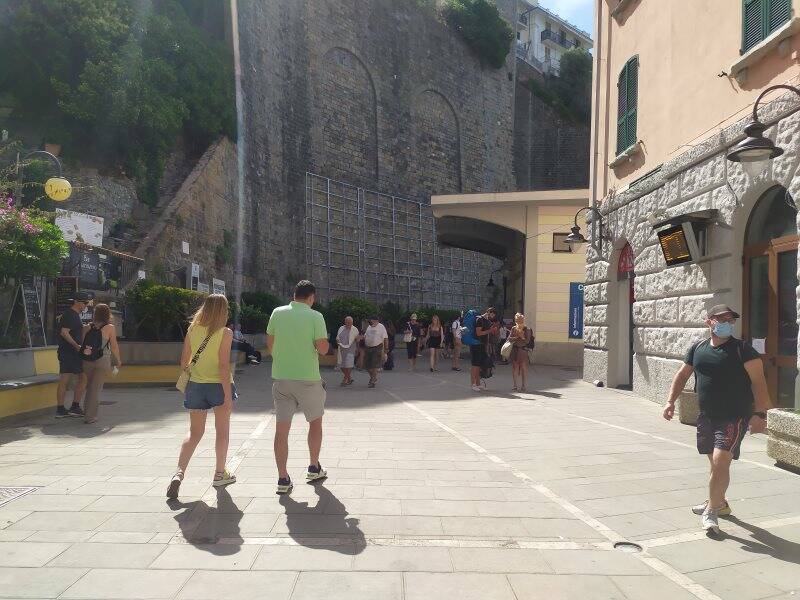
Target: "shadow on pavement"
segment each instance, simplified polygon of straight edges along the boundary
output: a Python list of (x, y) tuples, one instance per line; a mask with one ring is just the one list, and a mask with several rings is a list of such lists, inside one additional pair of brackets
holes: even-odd
[(244, 541), (241, 535), (240, 524), (244, 514), (238, 507), (226, 488), (216, 488), (217, 498), (217, 507), (209, 507), (203, 500), (184, 503), (179, 500), (168, 500), (167, 504), (174, 511), (182, 509), (188, 509), (173, 516), (178, 523), (184, 538), (189, 543), (199, 549), (218, 556), (229, 556), (239, 552)]
[(721, 534), (722, 539), (730, 539), (741, 543), (743, 551), (759, 554), (764, 554), (783, 561), (800, 565), (800, 543), (784, 539), (764, 529), (743, 521), (733, 516), (728, 516), (727, 520), (751, 532), (753, 538), (743, 538), (725, 533)]
[[(359, 520), (355, 518), (347, 518), (348, 513), (343, 503), (327, 488), (320, 482), (313, 486), (318, 498), (316, 506), (310, 506), (308, 502), (296, 502), (289, 493), (280, 497), (280, 504), (284, 507), (289, 536), (301, 546), (351, 555), (361, 554), (366, 546), (364, 533), (359, 527)], [(330, 537), (313, 537), (324, 534)], [(320, 513), (320, 507), (325, 513)]]

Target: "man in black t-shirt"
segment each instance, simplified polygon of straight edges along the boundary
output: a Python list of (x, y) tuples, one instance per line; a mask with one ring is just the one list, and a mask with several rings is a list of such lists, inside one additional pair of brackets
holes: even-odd
[(497, 332), (498, 326), (496, 322), (496, 309), (489, 307), (484, 314), (477, 317), (475, 325), (475, 337), (480, 343), (476, 345), (470, 345), (471, 367), (471, 386), (473, 391), (481, 391), (480, 371), (485, 365), (487, 361), (487, 347), (489, 335)]
[(759, 433), (765, 430), (766, 411), (770, 406), (767, 386), (760, 356), (750, 345), (732, 336), (733, 328), (740, 315), (726, 305), (716, 305), (709, 310), (706, 323), (711, 333), (711, 338), (695, 344), (687, 351), (683, 365), (673, 380), (667, 405), (663, 412), (664, 419), (670, 420), (674, 415), (675, 403), (690, 375), (694, 372), (700, 411), (697, 420), (697, 446), (699, 453), (707, 455), (710, 463), (709, 498), (703, 503), (692, 508), (693, 512), (702, 516), (702, 527), (708, 532), (719, 533), (718, 516), (731, 515), (731, 507), (724, 497), (730, 480), (730, 462), (739, 457), (741, 443), (746, 432)]
[[(80, 401), (86, 386), (85, 377), (83, 373), (83, 362), (80, 355), (80, 349), (83, 337), (83, 325), (79, 315), (88, 307), (89, 297), (86, 292), (76, 292), (72, 305), (68, 308), (57, 318), (58, 340), (59, 381), (57, 388), (57, 403), (56, 418), (61, 418), (69, 416), (83, 417), (84, 413), (80, 407)], [(66, 390), (72, 377), (76, 378), (73, 400), (71, 407), (68, 411), (64, 405)]]

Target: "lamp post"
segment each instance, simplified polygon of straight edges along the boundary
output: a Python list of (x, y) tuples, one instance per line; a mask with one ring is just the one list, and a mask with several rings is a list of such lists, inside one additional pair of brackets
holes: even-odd
[(773, 141), (763, 135), (767, 126), (760, 121), (757, 113), (760, 102), (768, 92), (778, 89), (785, 89), (800, 95), (800, 89), (790, 85), (778, 84), (767, 88), (759, 95), (754, 104), (751, 121), (745, 126), (744, 131), (747, 137), (731, 149), (726, 156), (729, 161), (741, 163), (743, 169), (748, 176), (755, 178), (765, 171), (770, 161), (784, 153), (783, 149), (775, 145)]
[[(574, 220), (574, 224), (569, 235), (563, 241), (571, 246), (588, 243), (588, 241), (580, 231), (577, 221), (578, 216), (584, 211), (588, 211), (586, 222), (592, 226), (593, 235), (590, 243), (592, 248), (599, 254), (601, 254), (603, 235), (602, 217), (599, 211), (593, 206), (580, 208), (575, 215)], [(594, 225), (596, 222), (599, 226), (599, 235), (594, 235)]]
[(58, 158), (52, 153), (42, 150), (31, 151), (21, 159), (17, 153), (16, 168), (17, 186), (20, 186), (20, 160), (26, 160), (32, 156), (39, 154), (46, 156), (49, 160), (55, 164), (58, 172), (58, 176), (49, 178), (44, 185), (45, 194), (53, 200), (59, 202), (67, 200), (71, 195), (72, 191), (72, 187), (69, 181), (63, 177), (63, 171), (62, 166)]

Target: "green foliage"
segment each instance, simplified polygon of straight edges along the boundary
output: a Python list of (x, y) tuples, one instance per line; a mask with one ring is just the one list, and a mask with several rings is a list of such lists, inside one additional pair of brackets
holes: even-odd
[(235, 113), (232, 60), (228, 48), (220, 41), (214, 40), (193, 23), (179, 0), (28, 0), (11, 9), (0, 32), (4, 41), (4, 58), (0, 72), (0, 89), (10, 89), (13, 103), (12, 120), (35, 127), (63, 145), (65, 153), (123, 167), (136, 178), (140, 200), (154, 204), (166, 158), (182, 133), (191, 148), (202, 150), (220, 134), (235, 135)]
[(191, 317), (201, 304), (206, 295), (195, 291), (157, 284), (143, 279), (126, 292), (127, 307), (132, 310), (135, 320), (131, 337), (146, 341), (179, 341), (183, 339)]
[(266, 328), (269, 320), (270, 314), (264, 312), (257, 307), (242, 303), (239, 315), (239, 321), (243, 333), (252, 334), (262, 334), (266, 332)]
[(388, 301), (380, 305), (379, 310), (379, 314), (386, 322), (390, 322), (394, 324), (396, 328), (404, 323), (403, 317), (404, 315), (404, 311), (400, 304), (395, 302)]
[(243, 292), (240, 297), (242, 305), (248, 305), (259, 310), (268, 317), (271, 316), (272, 311), (277, 307), (286, 304), (281, 299), (271, 294), (264, 292)]
[(337, 331), (340, 326), (344, 324), (345, 317), (349, 316), (353, 317), (355, 326), (359, 327), (362, 321), (371, 315), (378, 314), (378, 309), (374, 303), (361, 299), (350, 297), (341, 297), (333, 300), (329, 303), (326, 313), (326, 323), (329, 331)]
[(488, 0), (444, 0), (443, 9), (443, 14), (448, 24), (457, 30), (471, 50), (482, 60), (494, 68), (498, 69), (502, 67), (511, 48), (513, 33), (511, 27), (500, 14), (496, 6)]
[(68, 245), (64, 240), (61, 232), (50, 220), (49, 215), (34, 208), (21, 209), (4, 204), (0, 206), (0, 280), (15, 279), (25, 276), (36, 276), (53, 277), (60, 272), (62, 260), (68, 255)]
[(215, 251), (215, 262), (217, 267), (221, 267), (232, 262), (233, 258), (233, 245), (234, 239), (233, 232), (229, 230), (223, 230), (223, 243), (216, 246)]
[(580, 124), (589, 125), (591, 116), (591, 95), (592, 61), (591, 55), (585, 50), (578, 48), (573, 48), (564, 53), (560, 62), (560, 74), (556, 76), (547, 76), (542, 82), (536, 78), (529, 79), (527, 83), (530, 90), (544, 102), (556, 110), (561, 118)]

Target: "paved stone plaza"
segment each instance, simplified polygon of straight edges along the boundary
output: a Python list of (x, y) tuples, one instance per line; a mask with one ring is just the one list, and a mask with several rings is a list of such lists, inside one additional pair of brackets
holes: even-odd
[[(485, 394), (470, 392), (467, 373), (383, 373), (378, 389), (368, 390), (363, 372), (351, 389), (338, 388), (339, 373), (326, 371), (329, 393), (322, 461), (331, 477), (315, 487), (303, 483), (306, 462), (304, 419), (295, 419), (290, 466), (297, 485), (291, 497), (276, 497), (268, 366), (248, 368), (238, 376), (241, 397), (233, 418), (230, 462), (239, 482), (217, 493), (210, 485), (213, 467), (213, 423), (190, 467), (179, 502), (168, 504), (163, 495), (188, 423), (177, 392), (160, 388), (112, 390), (106, 394), (98, 425), (39, 416), (0, 428), (0, 486), (36, 488), (0, 507), (0, 598), (119, 598), (392, 600), (396, 599), (520, 600), (529, 598), (646, 600), (792, 598), (800, 591), (800, 477), (773, 467), (764, 452), (765, 437), (747, 437), (728, 497), (737, 517), (722, 521), (723, 539), (706, 539), (689, 507), (706, 497), (707, 460), (695, 452), (693, 428), (662, 421), (658, 405), (628, 394), (592, 387), (580, 381), (578, 372), (539, 367), (532, 373), (531, 394), (510, 394), (509, 367), (499, 367)], [(625, 553), (611, 546), (622, 539), (642, 544), (643, 553)]]

